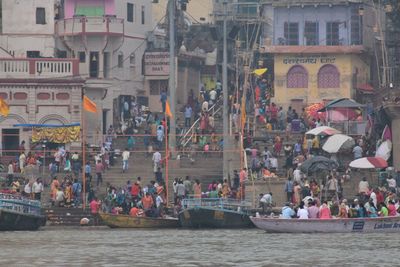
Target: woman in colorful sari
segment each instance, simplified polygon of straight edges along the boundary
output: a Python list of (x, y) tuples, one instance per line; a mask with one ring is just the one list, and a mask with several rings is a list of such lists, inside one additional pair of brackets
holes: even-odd
[(70, 182), (69, 182), (66, 187), (65, 190), (65, 207), (69, 207), (71, 206), (72, 196), (72, 187)]
[(52, 203), (54, 204), (56, 200), (56, 196), (58, 189), (60, 186), (60, 184), (58, 180), (57, 181), (57, 177), (54, 177), (52, 182), (51, 183), (50, 187), (51, 191), (51, 195)]
[(195, 183), (193, 186), (194, 198), (201, 198), (202, 191), (201, 190), (201, 184), (199, 180), (197, 179), (196, 178)]

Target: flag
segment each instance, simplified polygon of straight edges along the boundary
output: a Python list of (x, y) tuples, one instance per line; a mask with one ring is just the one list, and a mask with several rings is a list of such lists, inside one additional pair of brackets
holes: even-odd
[(97, 111), (97, 107), (95, 103), (86, 96), (84, 96), (83, 99), (83, 106), (84, 110), (89, 112), (96, 113)]
[(244, 128), (246, 121), (246, 98), (245, 100), (246, 96), (244, 95), (242, 96), (241, 111), (241, 117), (242, 127)]
[(386, 125), (383, 131), (382, 136), (382, 141), (390, 140), (391, 142), (392, 138), (392, 133), (390, 127), (387, 125)]
[(4, 116), (8, 116), (9, 112), (9, 107), (7, 103), (6, 103), (4, 99), (0, 98), (0, 115)]
[(268, 69), (266, 68), (260, 68), (262, 69), (257, 69), (252, 72), (254, 74), (258, 76), (260, 76), (264, 74)]
[(170, 106), (168, 101), (166, 101), (165, 114), (166, 116), (172, 118), (173, 116), (171, 112)]

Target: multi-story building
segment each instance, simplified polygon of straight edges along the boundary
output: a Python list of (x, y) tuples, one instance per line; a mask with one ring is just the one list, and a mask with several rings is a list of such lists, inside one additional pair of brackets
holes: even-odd
[(151, 2), (144, 0), (133, 1), (125, 0), (99, 0), (85, 1), (65, 0), (60, 12), (60, 16), (56, 23), (57, 46), (63, 49), (68, 56), (79, 59), (80, 75), (87, 80), (84, 88), (86, 94), (97, 103), (100, 114), (97, 114), (96, 119), (89, 120), (89, 127), (96, 138), (106, 131), (107, 127), (113, 123), (116, 127), (120, 121), (128, 118), (121, 118), (120, 113), (121, 103), (134, 101), (141, 105), (148, 105), (148, 99), (144, 97), (142, 67), (142, 59), (147, 43), (146, 39), (149, 31), (151, 31), (152, 17)]
[(0, 61), (0, 96), (10, 105), (10, 114), (6, 117), (0, 117), (1, 140), (3, 156), (15, 151), (22, 140), (29, 142), (31, 138), (31, 128), (14, 127), (17, 124), (51, 124), (62, 125), (80, 122), (82, 89), (84, 82), (79, 76), (79, 69), (78, 60), (73, 58), (56, 58), (56, 52), (54, 30), (54, 21), (55, 13), (53, 1), (43, 0), (32, 1), (28, 0), (18, 1), (0, 1), (1, 6), (0, 13), (0, 46), (2, 51)]
[(357, 90), (370, 90), (372, 80), (377, 79), (374, 75), (374, 52), (376, 42), (374, 30), (377, 20), (376, 13), (370, 5), (366, 5), (361, 1), (353, 1), (339, 0), (335, 1), (319, 0), (313, 0), (295, 1), (285, 0), (283, 1), (271, 1), (263, 6), (263, 14), (266, 22), (264, 26), (263, 41), (260, 50), (263, 55), (273, 57), (273, 65), (269, 68), (273, 73), (273, 80), (274, 96), (273, 100), (283, 106), (291, 106), (298, 110), (308, 104), (344, 97), (355, 98)]
[[(100, 142), (100, 136), (110, 124), (118, 124), (120, 117), (119, 103), (128, 99), (144, 105), (149, 104), (143, 89), (142, 59), (146, 46), (147, 33), (151, 30), (152, 18), (150, 1), (105, 0), (78, 1), (74, 0), (21, 0), (17, 1), (0, 1), (0, 96), (10, 104), (10, 115), (1, 119), (2, 134), (12, 133), (15, 137), (10, 148), (15, 148), (21, 140), (29, 141), (30, 133), (14, 127), (15, 124), (33, 123), (67, 124), (81, 122), (81, 101), (83, 92), (96, 102), (99, 113), (87, 115), (88, 133), (90, 142)], [(9, 146), (10, 140), (2, 137), (3, 150)]]

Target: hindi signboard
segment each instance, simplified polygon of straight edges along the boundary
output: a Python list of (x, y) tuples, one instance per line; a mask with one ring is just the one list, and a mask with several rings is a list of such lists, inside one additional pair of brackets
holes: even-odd
[(148, 52), (144, 54), (145, 75), (148, 76), (168, 76), (169, 74), (169, 52)]

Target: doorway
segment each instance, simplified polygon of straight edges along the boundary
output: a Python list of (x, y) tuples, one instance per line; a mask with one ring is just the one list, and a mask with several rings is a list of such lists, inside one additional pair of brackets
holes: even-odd
[(110, 67), (109, 68), (110, 63), (109, 65), (110, 59), (110, 53), (108, 52), (104, 52), (103, 57), (104, 58), (103, 61), (103, 70), (104, 78), (109, 78), (109, 69)]
[(20, 137), (19, 139), (20, 130), (18, 129), (2, 129), (2, 142), (3, 156), (15, 156), (19, 154), (19, 143)]
[(90, 62), (89, 67), (90, 77), (93, 78), (98, 78), (99, 72), (99, 52), (90, 52), (90, 59), (89, 57)]

